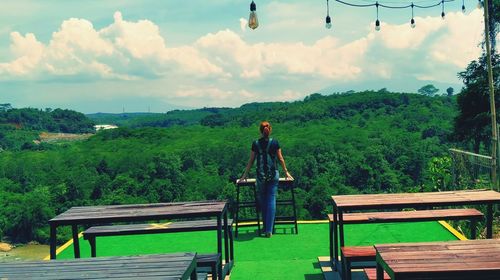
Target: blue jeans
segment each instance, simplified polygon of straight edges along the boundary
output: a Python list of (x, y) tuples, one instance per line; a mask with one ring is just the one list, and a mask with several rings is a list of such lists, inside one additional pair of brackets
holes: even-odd
[(275, 218), (276, 208), (276, 198), (279, 180), (279, 173), (280, 172), (276, 171), (276, 175), (271, 181), (267, 182), (257, 181), (257, 185), (259, 193), (259, 202), (263, 220), (263, 229), (264, 233), (272, 233)]

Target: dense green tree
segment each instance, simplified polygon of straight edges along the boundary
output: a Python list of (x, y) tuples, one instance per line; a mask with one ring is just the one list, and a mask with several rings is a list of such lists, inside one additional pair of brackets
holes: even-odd
[(439, 90), (434, 85), (430, 84), (429, 84), (422, 87), (418, 90), (418, 93), (428, 96), (434, 96)]
[(453, 87), (449, 87), (446, 89), (447, 95), (448, 96), (452, 96), (454, 92), (454, 91)]
[[(486, 58), (484, 55), (477, 61), (473, 61), (468, 65), (466, 70), (458, 74), (464, 83), (464, 87), (457, 97), (459, 113), (455, 120), (454, 134), (457, 140), (467, 143), (471, 143), (473, 152), (479, 153), (481, 144), (484, 144), (488, 149), (491, 132), (491, 121), (489, 95), (488, 81), (487, 74)], [(500, 85), (500, 64), (498, 63), (499, 57), (496, 55), (492, 57), (494, 79), (495, 91), (499, 93)], [(495, 97), (495, 105), (498, 111), (499, 98), (498, 93)]]

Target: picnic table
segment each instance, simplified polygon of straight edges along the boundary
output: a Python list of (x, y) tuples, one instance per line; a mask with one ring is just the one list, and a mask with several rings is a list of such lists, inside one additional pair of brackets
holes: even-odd
[[(75, 258), (80, 258), (80, 254), (78, 234), (78, 225), (92, 225), (108, 223), (148, 221), (155, 220), (206, 218), (217, 218), (217, 251), (222, 258), (222, 235), (224, 232), (224, 253), (226, 264), (225, 268), (230, 269), (232, 264), (229, 258), (228, 231), (228, 222), (227, 205), (226, 201), (199, 201), (197, 202), (161, 203), (147, 204), (121, 205), (73, 207), (49, 221), (50, 229), (50, 259), (56, 259), (56, 239), (58, 226), (70, 225), (72, 229), (74, 252)], [(222, 260), (221, 258), (219, 264), (222, 265)], [(222, 271), (222, 267), (219, 267), (219, 271)]]
[(118, 257), (108, 257), (84, 259), (60, 260), (25, 262), (16, 262), (0, 263), (0, 279), (94, 279), (107, 279), (111, 278), (130, 279), (197, 279), (196, 268), (195, 253), (177, 253), (175, 254), (153, 255)]
[[(344, 215), (346, 212), (355, 211), (413, 208), (420, 209), (431, 209), (435, 207), (478, 205), (487, 205), (486, 222), (486, 238), (492, 238), (493, 205), (500, 203), (500, 193), (490, 190), (480, 190), (465, 190), (457, 191), (435, 192), (412, 193), (378, 194), (344, 195), (338, 195), (332, 196), (333, 206), (333, 217), (334, 221), (333, 226), (330, 230), (333, 231), (333, 239), (335, 259), (335, 265), (338, 258), (338, 239), (340, 239), (340, 247), (345, 247), (344, 224)], [(404, 216), (399, 222), (405, 222)]]
[(392, 280), (429, 279), (500, 279), (500, 240), (490, 239), (485, 240), (476, 240), (419, 243), (408, 243), (375, 245), (376, 252), (377, 272), (377, 279), (383, 280), (383, 271), (386, 271)]

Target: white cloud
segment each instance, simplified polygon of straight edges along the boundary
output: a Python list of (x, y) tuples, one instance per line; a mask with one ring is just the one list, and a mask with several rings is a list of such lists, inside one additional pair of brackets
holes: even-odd
[(247, 79), (261, 78), (264, 74), (273, 73), (308, 75), (319, 75), (323, 77), (335, 79), (353, 79), (362, 71), (359, 64), (360, 60), (367, 48), (370, 39), (363, 38), (340, 46), (335, 38), (328, 36), (321, 39), (311, 45), (307, 45), (301, 42), (295, 43), (259, 43), (251, 45), (245, 42), (241, 37), (231, 30), (224, 30), (214, 34), (210, 33), (198, 40), (196, 44), (198, 48), (209, 56), (216, 57), (226, 70), (235, 72), (236, 76)]
[(466, 16), (459, 12), (449, 13), (446, 16), (446, 30), (438, 42), (435, 42), (431, 47), (432, 56), (439, 62), (452, 64), (461, 68), (465, 68), (470, 61), (476, 59), (480, 56), (481, 50), (477, 45), (482, 38), (482, 32), (484, 24), (482, 10), (476, 9)]
[[(365, 33), (349, 40), (337, 38), (336, 32), (321, 33), (313, 40), (301, 41), (300, 37), (284, 40), (277, 38), (267, 39), (259, 33), (247, 31), (247, 19), (239, 18), (240, 27), (243, 32), (226, 29), (210, 32), (195, 39), (193, 43), (181, 45), (170, 42), (161, 32), (160, 27), (151, 20), (126, 21), (120, 12), (115, 12), (112, 23), (98, 30), (86, 19), (71, 18), (62, 22), (60, 28), (53, 33), (48, 43), (44, 44), (31, 33), (23, 35), (18, 32), (11, 32), (11, 60), (0, 63), (0, 80), (46, 80), (69, 79), (97, 81), (106, 80), (120, 80), (141, 81), (141, 85), (147, 85), (140, 95), (173, 99), (192, 106), (225, 106), (260, 100), (288, 100), (301, 98), (312, 91), (338, 83), (362, 84), (366, 80), (379, 80), (381, 89), (389, 79), (402, 79), (406, 77), (447, 82), (456, 80), (456, 73), (481, 54), (477, 44), (482, 38), (482, 11), (476, 10), (466, 15), (450, 12), (444, 21), (439, 17), (416, 17), (416, 29), (410, 28), (409, 23), (393, 24), (382, 22), (382, 31), (376, 32), (367, 23)], [(301, 13), (308, 4), (272, 2), (263, 9), (272, 20), (260, 28), (279, 31), (280, 36), (289, 31), (290, 26), (298, 25), (301, 30), (324, 27), (312, 21), (304, 21), (311, 12)], [(140, 91), (141, 87), (137, 85), (132, 89)]]
[(41, 59), (44, 50), (44, 46), (39, 42), (37, 40), (34, 34), (29, 33), (24, 36), (17, 32), (11, 32), (11, 52), (15, 55), (16, 59), (9, 63), (0, 63), (0, 74), (4, 73), (8, 74), (21, 75), (26, 75), (30, 73), (37, 65)]
[(13, 61), (0, 63), (0, 73), (4, 79), (14, 78), (43, 80), (61, 77), (83, 76), (101, 78), (124, 79), (128, 80), (140, 77), (157, 77), (166, 75), (172, 71), (181, 72), (198, 77), (200, 76), (215, 75), (227, 76), (222, 69), (212, 63), (208, 59), (201, 56), (197, 50), (189, 46), (170, 48), (166, 46), (164, 39), (160, 34), (159, 27), (149, 20), (142, 20), (135, 22), (130, 22), (123, 19), (120, 12), (114, 12), (114, 22), (100, 30), (96, 30), (90, 21), (73, 18), (63, 21), (58, 31), (54, 32), (48, 45), (39, 42), (33, 34), (29, 33), (24, 37), (16, 31), (11, 33)]

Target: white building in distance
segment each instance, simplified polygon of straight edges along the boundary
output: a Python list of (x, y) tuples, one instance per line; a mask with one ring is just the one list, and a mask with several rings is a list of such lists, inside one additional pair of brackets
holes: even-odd
[(119, 127), (115, 125), (104, 124), (100, 124), (102, 125), (94, 125), (94, 127), (96, 130), (97, 131), (101, 130), (114, 129)]

